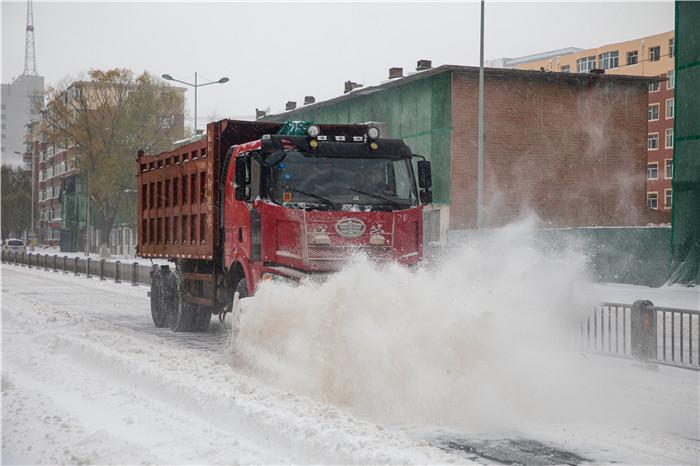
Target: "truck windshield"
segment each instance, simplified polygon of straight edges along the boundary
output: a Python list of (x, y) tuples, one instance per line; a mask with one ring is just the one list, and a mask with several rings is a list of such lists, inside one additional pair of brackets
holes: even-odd
[(338, 209), (346, 205), (357, 205), (370, 206), (374, 210), (394, 210), (407, 208), (416, 205), (417, 201), (415, 182), (409, 159), (394, 160), (384, 158), (352, 157), (327, 157), (305, 154), (295, 150), (287, 152), (283, 159), (270, 167), (270, 195), (273, 201), (290, 205), (306, 204), (321, 205), (327, 208)]

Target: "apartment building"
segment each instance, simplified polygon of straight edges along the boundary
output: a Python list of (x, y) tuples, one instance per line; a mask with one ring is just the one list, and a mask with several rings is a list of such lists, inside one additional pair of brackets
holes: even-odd
[(545, 53), (517, 58), (507, 58), (491, 61), (496, 65), (518, 69), (568, 73), (604, 73), (608, 75), (623, 75), (657, 77), (664, 78), (661, 82), (649, 84), (648, 106), (647, 157), (647, 184), (646, 201), (648, 208), (658, 210), (666, 214), (659, 217), (662, 221), (670, 222), (670, 213), (673, 202), (672, 186), (675, 101), (674, 97), (675, 77), (674, 59), (675, 51), (675, 31), (668, 31), (663, 33), (588, 49), (564, 49), (559, 53)]

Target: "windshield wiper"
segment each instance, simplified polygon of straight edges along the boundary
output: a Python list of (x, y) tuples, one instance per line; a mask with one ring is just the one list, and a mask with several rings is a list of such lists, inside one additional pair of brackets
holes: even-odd
[(291, 191), (315, 198), (330, 206), (335, 210), (336, 206), (334, 202), (327, 198), (316, 194), (304, 191), (294, 188), (292, 188)]
[(379, 199), (387, 202), (391, 204), (392, 206), (400, 208), (403, 206), (395, 200), (389, 198), (377, 193), (372, 193), (361, 190), (348, 186), (347, 189), (354, 192)]

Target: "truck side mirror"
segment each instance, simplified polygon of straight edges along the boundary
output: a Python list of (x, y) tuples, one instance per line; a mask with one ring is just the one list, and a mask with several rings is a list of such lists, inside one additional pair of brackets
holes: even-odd
[(422, 204), (428, 204), (432, 203), (433, 199), (432, 191), (431, 190), (432, 184), (431, 165), (429, 161), (423, 160), (417, 161), (418, 177), (418, 183), (420, 190), (419, 196)]
[(236, 200), (249, 200), (250, 194), (249, 188), (248, 167), (248, 156), (240, 156), (235, 159), (234, 185), (235, 197)]
[(418, 180), (419, 188), (428, 190), (432, 187), (432, 183), (431, 166), (430, 162), (425, 160), (417, 161), (418, 176)]

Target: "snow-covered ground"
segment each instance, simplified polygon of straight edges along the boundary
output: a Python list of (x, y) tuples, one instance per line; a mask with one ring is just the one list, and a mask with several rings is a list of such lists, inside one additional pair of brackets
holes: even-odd
[[(495, 461), (549, 464), (567, 462), (549, 450), (533, 450), (530, 440), (595, 463), (654, 464), (699, 464), (698, 372), (575, 353), (549, 358), (522, 346), (523, 340), (486, 340), (489, 324), (503, 334), (495, 307), (466, 324), (454, 315), (446, 327), (436, 326), (437, 308), (461, 304), (462, 296), (456, 293), (430, 308), (416, 289), (407, 294), (416, 309), (404, 312), (402, 297), (389, 291), (376, 305), (351, 291), (376, 284), (382, 274), (411, 289), (412, 277), (394, 269), (369, 270), (364, 263), (324, 285), (295, 291), (266, 289), (259, 302), (271, 306), (266, 315), (248, 317), (236, 354), (230, 354), (228, 330), (215, 321), (204, 334), (176, 334), (152, 327), (146, 288), (2, 264), (2, 464), (87, 464), (378, 463), (491, 463)], [(314, 322), (309, 315), (299, 315), (296, 321), (280, 321), (283, 303), (309, 303), (309, 297), (329, 304), (346, 302), (357, 309), (356, 319), (322, 312), (324, 322)], [(504, 288), (487, 287), (475, 300), (489, 298), (493, 306), (504, 304), (509, 289), (519, 296), (531, 285), (525, 273), (519, 285), (504, 279)], [(391, 325), (367, 315), (390, 302), (403, 312), (394, 314)], [(619, 288), (599, 286), (597, 300), (626, 301)], [(661, 295), (650, 298), (657, 304), (690, 307), (678, 296), (664, 302)], [(313, 341), (301, 341), (311, 325), (314, 331), (331, 331), (330, 340), (316, 334)], [(518, 312), (526, 313), (551, 302), (522, 302)], [(575, 289), (558, 294), (554, 285), (549, 294), (559, 299), (577, 299)], [(334, 343), (339, 346), (358, 345), (346, 352), (327, 347)], [(510, 325), (527, 332), (524, 321), (513, 320)], [(488, 263), (475, 264), (488, 278)], [(632, 299), (649, 298), (625, 288)], [(479, 287), (463, 289), (464, 293), (477, 295)], [(263, 325), (279, 324), (266, 335)], [(358, 340), (353, 328), (362, 329), (363, 340)], [(540, 270), (549, 270), (553, 263), (545, 262)], [(470, 340), (460, 347), (455, 338)], [(463, 374), (453, 373), (455, 367), (465, 369)], [(454, 285), (446, 282), (441, 294)], [(256, 351), (267, 356), (255, 359)], [(407, 326), (417, 318), (416, 328)]]
[(590, 286), (591, 297), (592, 295), (602, 302), (608, 302), (630, 304), (637, 300), (649, 300), (656, 306), (696, 310), (700, 310), (700, 287), (696, 286), (692, 287), (688, 287), (677, 285), (654, 288), (644, 286), (621, 284), (595, 284)]

